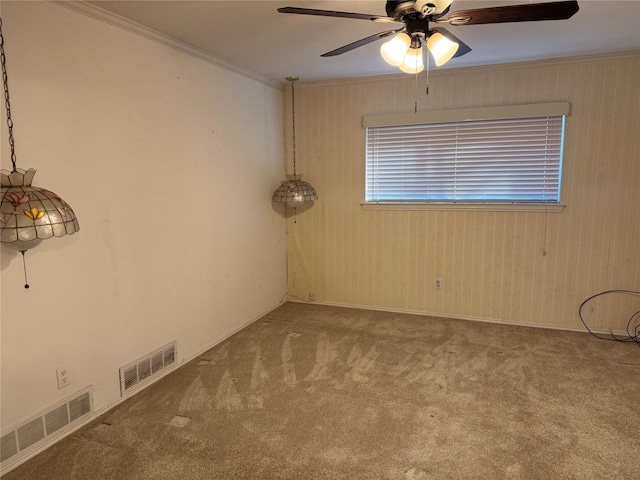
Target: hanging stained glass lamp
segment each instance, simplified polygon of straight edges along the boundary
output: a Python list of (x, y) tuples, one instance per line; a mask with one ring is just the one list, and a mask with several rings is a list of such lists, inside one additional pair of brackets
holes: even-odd
[(292, 102), (293, 149), (293, 175), (287, 175), (287, 180), (281, 182), (281, 184), (274, 193), (272, 199), (273, 202), (282, 202), (295, 209), (300, 206), (305, 202), (313, 201), (318, 198), (316, 191), (308, 182), (302, 180), (302, 175), (296, 173), (296, 146), (295, 101), (295, 95), (294, 82), (298, 80), (298, 77), (287, 77), (287, 80), (291, 82)]
[[(32, 181), (36, 173), (35, 169), (24, 170), (17, 168), (13, 131), (4, 46), (4, 37), (2, 33), (2, 20), (0, 17), (0, 57), (1, 63), (12, 169), (0, 171), (0, 244), (22, 252), (23, 260), (26, 251), (36, 246), (44, 239), (72, 234), (79, 231), (79, 223), (71, 207), (55, 193), (49, 190), (33, 186)], [(25, 288), (30, 287), (26, 281), (26, 265), (25, 268)]]
[(45, 239), (73, 234), (79, 230), (79, 223), (73, 210), (65, 201), (52, 191), (34, 186), (31, 184), (37, 170), (31, 169), (25, 171), (17, 169), (13, 171), (1, 170), (0, 175), (2, 198), (0, 208), (1, 242), (6, 246), (21, 250), (29, 250)]

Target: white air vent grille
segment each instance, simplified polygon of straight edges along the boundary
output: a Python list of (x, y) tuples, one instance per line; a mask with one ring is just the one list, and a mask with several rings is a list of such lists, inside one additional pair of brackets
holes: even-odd
[(0, 457), (2, 469), (7, 467), (45, 443), (53, 437), (58, 435), (81, 423), (88, 418), (93, 410), (92, 386), (89, 386), (44, 410), (9, 429), (3, 430), (0, 442)]
[(124, 384), (124, 389), (126, 390), (134, 386), (138, 383), (139, 379), (138, 374), (137, 367), (138, 366), (134, 365), (130, 367), (123, 370), (121, 368), (121, 385)]
[(69, 405), (65, 404), (45, 414), (45, 422), (46, 434), (49, 435), (69, 424)]
[(18, 453), (16, 431), (11, 431), (5, 435), (1, 436), (0, 449), (0, 453), (1, 461), (4, 462)]
[(151, 366), (150, 359), (146, 359), (139, 363), (138, 362), (137, 369), (138, 377), (140, 381), (144, 380), (152, 374), (151, 370)]
[(123, 396), (127, 393), (144, 385), (160, 377), (161, 374), (165, 372), (170, 365), (174, 364), (176, 360), (177, 342), (173, 342), (150, 353), (120, 368), (120, 375), (121, 395)]
[(24, 450), (45, 438), (43, 418), (39, 417), (23, 425), (17, 429), (18, 441), (18, 446), (20, 450)]
[(171, 345), (166, 349), (164, 351), (164, 362), (166, 366), (175, 362), (175, 345)]
[(155, 354), (151, 357), (151, 363), (152, 373), (154, 374), (156, 373), (163, 368), (163, 353), (162, 351)]

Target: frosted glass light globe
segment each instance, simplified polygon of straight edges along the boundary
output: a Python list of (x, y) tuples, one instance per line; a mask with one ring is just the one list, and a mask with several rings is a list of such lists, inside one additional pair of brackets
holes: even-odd
[(459, 48), (459, 44), (448, 39), (440, 33), (436, 32), (427, 40), (427, 47), (433, 56), (437, 66), (443, 65), (453, 57)]
[(422, 56), (423, 51), (421, 47), (417, 49), (410, 48), (406, 55), (403, 62), (399, 67), (403, 72), (413, 74), (419, 73), (424, 70), (424, 66)]
[(393, 66), (400, 66), (402, 63), (411, 43), (410, 37), (405, 33), (400, 33), (390, 40), (381, 45), (380, 51), (383, 58), (387, 63)]

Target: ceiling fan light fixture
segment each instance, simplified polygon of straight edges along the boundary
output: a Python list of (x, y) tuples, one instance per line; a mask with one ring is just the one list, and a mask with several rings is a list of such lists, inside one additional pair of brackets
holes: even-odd
[(438, 67), (443, 65), (449, 61), (454, 56), (458, 50), (459, 44), (450, 40), (437, 31), (430, 36), (426, 43), (429, 50), (433, 56), (436, 64)]
[(399, 66), (402, 64), (411, 44), (411, 39), (407, 33), (400, 33), (380, 47), (380, 51), (383, 58), (387, 63), (393, 66)]
[[(437, 67), (443, 65), (452, 58), (462, 56), (470, 52), (471, 48), (462, 41), (444, 29), (435, 28), (429, 29), (429, 24), (470, 25), (557, 20), (565, 20), (571, 18), (579, 9), (578, 0), (558, 0), (524, 4), (471, 9), (448, 13), (453, 0), (387, 0), (385, 9), (388, 16), (292, 7), (278, 8), (278, 12), (285, 13), (356, 19), (384, 22), (395, 22), (405, 24), (402, 28), (381, 32), (359, 40), (321, 55), (323, 57), (331, 57), (345, 53), (399, 32), (409, 32), (397, 36), (381, 48), (381, 53), (386, 62), (394, 66), (403, 66), (400, 70), (415, 73), (419, 68), (415, 64), (407, 67), (405, 62), (398, 63), (398, 57), (402, 55), (394, 50), (395, 39), (406, 43), (406, 35), (411, 38), (410, 49), (418, 48), (414, 41), (426, 41), (429, 37), (428, 48), (435, 58)], [(407, 51), (406, 45), (401, 45), (400, 51)]]
[(410, 48), (406, 55), (405, 55), (403, 63), (399, 66), (400, 70), (406, 73), (413, 74), (421, 73), (424, 69), (423, 56), (423, 51), (422, 46), (418, 48)]

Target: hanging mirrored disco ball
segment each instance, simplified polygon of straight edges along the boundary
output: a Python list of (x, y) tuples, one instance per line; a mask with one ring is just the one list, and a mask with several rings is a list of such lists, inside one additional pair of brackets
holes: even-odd
[(302, 174), (297, 174), (295, 175), (287, 175), (287, 181), (282, 181), (278, 189), (274, 192), (272, 201), (277, 202), (282, 202), (293, 208), (297, 208), (307, 201), (313, 201), (318, 198), (315, 189), (308, 183), (302, 180)]
[(309, 183), (302, 180), (302, 175), (296, 173), (296, 140), (295, 93), (294, 82), (298, 80), (298, 77), (291, 76), (286, 78), (291, 83), (292, 113), (292, 131), (293, 161), (293, 175), (287, 175), (287, 180), (281, 182), (281, 184), (274, 193), (272, 197), (272, 202), (281, 202), (295, 209), (300, 206), (305, 202), (317, 200), (318, 196), (315, 190)]

